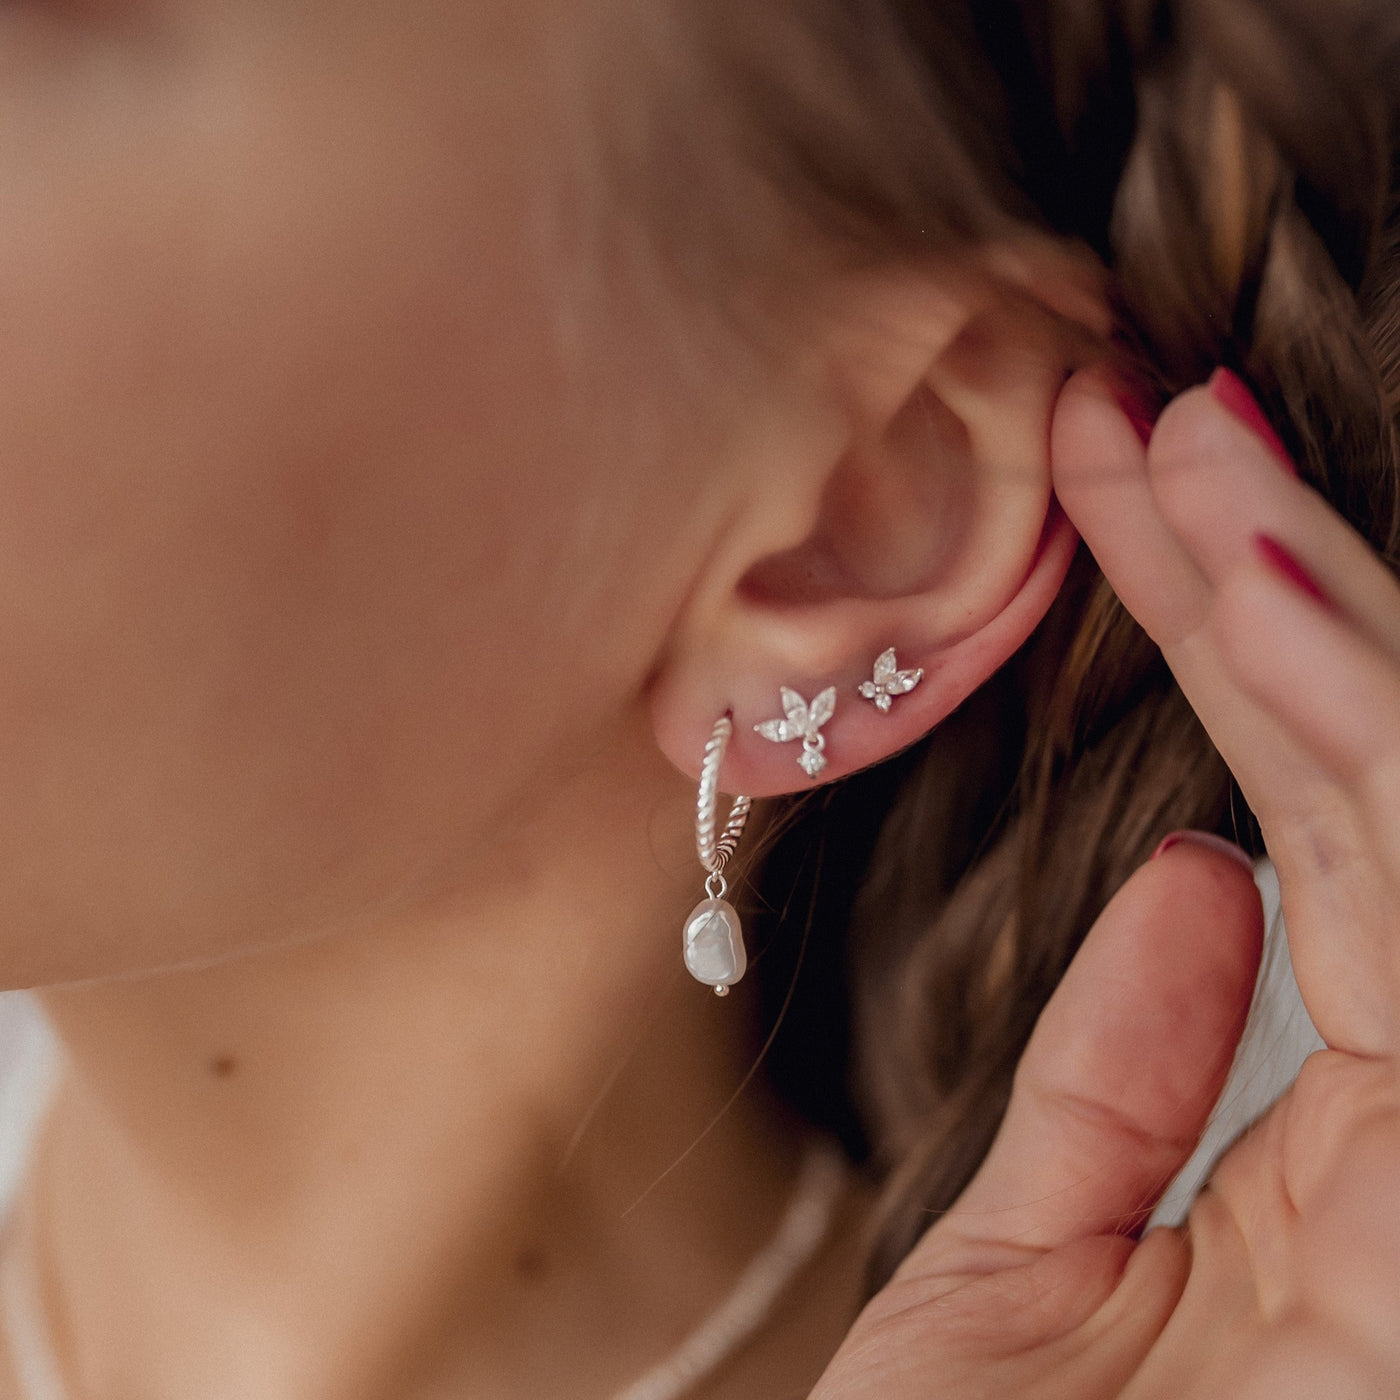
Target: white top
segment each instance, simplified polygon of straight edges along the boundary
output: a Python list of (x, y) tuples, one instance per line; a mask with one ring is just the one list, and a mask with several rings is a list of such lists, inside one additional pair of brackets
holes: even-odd
[(1265, 948), (1250, 1015), (1227, 1082), (1197, 1150), (1169, 1188), (1148, 1224), (1175, 1224), (1181, 1221), (1221, 1155), (1248, 1125), (1258, 1119), (1291, 1086), (1307, 1056), (1325, 1045), (1310, 1020), (1294, 978), (1280, 905), (1278, 879), (1271, 861), (1258, 862), (1254, 876), (1261, 893), (1265, 917)]
[[(1175, 1223), (1182, 1219), (1219, 1155), (1247, 1125), (1259, 1117), (1292, 1082), (1306, 1057), (1323, 1044), (1307, 1015), (1294, 980), (1279, 905), (1278, 883), (1271, 863), (1264, 861), (1255, 869), (1267, 916), (1265, 953), (1251, 1013), (1229, 1080), (1213, 1113), (1198, 1151), (1170, 1186), (1151, 1223)], [(7, 1215), (61, 1062), (61, 1051), (35, 999), (26, 992), (0, 992), (0, 1219)]]
[(6, 1217), (27, 1163), (32, 1142), (58, 1076), (62, 1051), (35, 998), (23, 991), (0, 992), (0, 1221)]

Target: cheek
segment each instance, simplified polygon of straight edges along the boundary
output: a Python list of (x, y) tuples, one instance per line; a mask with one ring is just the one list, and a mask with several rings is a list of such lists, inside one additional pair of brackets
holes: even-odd
[(313, 931), (434, 878), (487, 830), (516, 788), (623, 697), (658, 640), (669, 600), (635, 585), (676, 511), (619, 467), (618, 445), (560, 365), (536, 253), (519, 234), (533, 215), (541, 162), (534, 135), (516, 121), (513, 145), (426, 138), (434, 120), (383, 72), (320, 77), (309, 54), (306, 69), (157, 68), (55, 48), (0, 93), (0, 794), (1, 980), (7, 983), (88, 975)]

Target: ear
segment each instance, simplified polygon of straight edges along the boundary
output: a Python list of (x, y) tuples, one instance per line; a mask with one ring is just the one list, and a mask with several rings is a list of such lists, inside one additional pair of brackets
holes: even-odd
[[(1044, 616), (1062, 584), (1079, 541), (1051, 494), (1049, 429), (1060, 390), (1076, 367), (1103, 356), (1107, 311), (1090, 263), (1051, 244), (998, 248), (974, 265), (869, 275), (848, 290), (851, 310), (829, 334), (823, 381), (843, 414), (844, 434), (833, 454), (773, 483), (755, 474), (697, 578), (653, 682), (651, 697), (657, 739), (670, 760), (693, 777), (718, 716), (731, 712), (736, 727), (721, 777), (722, 790), (766, 797), (814, 785), (799, 765), (802, 742), (770, 742), (754, 726), (784, 717), (784, 686), (808, 701), (835, 686), (835, 712), (821, 728), (826, 764), (816, 778), (826, 782), (882, 760), (925, 734), (958, 706), (1019, 648)], [(893, 646), (901, 670), (923, 670), (922, 681), (883, 712), (859, 692), (881, 654)]]

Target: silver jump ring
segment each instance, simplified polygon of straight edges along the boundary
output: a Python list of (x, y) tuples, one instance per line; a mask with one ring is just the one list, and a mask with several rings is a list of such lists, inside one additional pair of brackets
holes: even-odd
[(717, 840), (716, 829), (719, 774), (733, 730), (732, 718), (727, 714), (718, 719), (704, 751), (697, 800), (696, 843), (700, 863), (713, 877), (722, 875), (736, 849), (750, 812), (753, 800), (747, 796), (735, 796), (725, 825)]

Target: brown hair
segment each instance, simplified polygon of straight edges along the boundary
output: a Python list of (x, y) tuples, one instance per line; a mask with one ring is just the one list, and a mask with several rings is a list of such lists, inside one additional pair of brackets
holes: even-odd
[[(1400, 562), (1400, 220), (1397, 215), (1400, 24), (1392, 0), (765, 0), (736, 6), (713, 46), (736, 108), (747, 164), (832, 245), (868, 262), (916, 255), (1026, 227), (1087, 243), (1110, 269), (1122, 353), (1166, 397), (1227, 364), (1249, 381), (1312, 484), (1394, 565)], [(1014, 1068), (1040, 1010), (1108, 897), (1172, 828), (1213, 828), (1258, 848), (1258, 832), (1214, 749), (1152, 646), (1082, 552), (1052, 613), (1013, 662), (915, 750), (793, 808), (758, 880), (768, 919), (787, 916), (760, 964), (772, 1015), (785, 1014), (772, 1057), (773, 1078), (807, 1114), (837, 1129), (886, 1181), (871, 1281), (879, 1284), (938, 1211), (952, 1203), (986, 1152), (1008, 1099)]]

